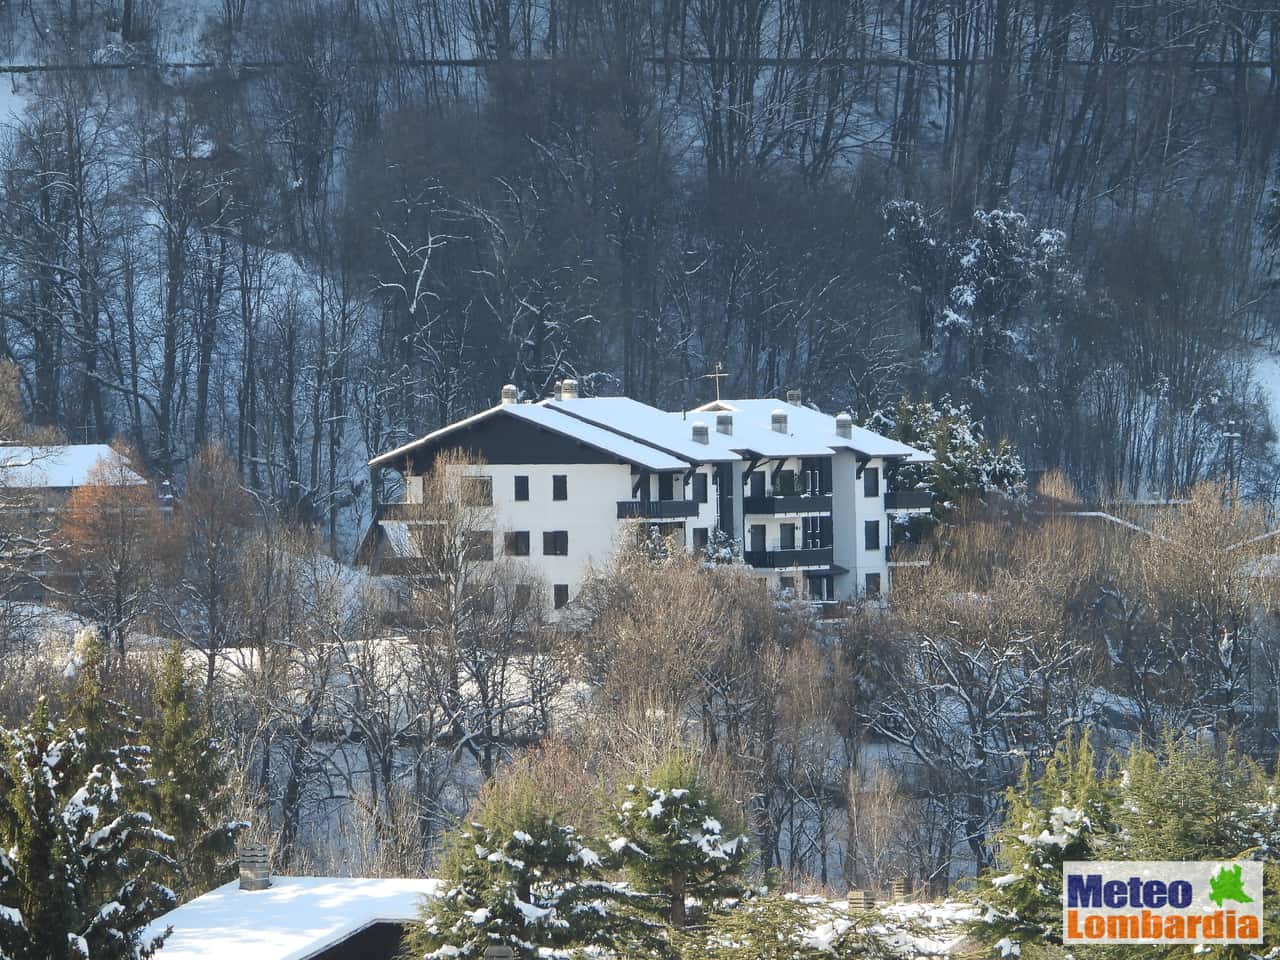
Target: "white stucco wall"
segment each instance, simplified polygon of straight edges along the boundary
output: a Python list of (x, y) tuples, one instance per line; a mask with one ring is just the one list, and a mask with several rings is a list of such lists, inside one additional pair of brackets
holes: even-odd
[[(620, 464), (574, 464), (556, 465), (534, 464), (488, 464), (463, 468), (466, 475), (491, 477), (495, 528), (494, 556), (503, 556), (505, 532), (529, 531), (530, 555), (526, 560), (546, 584), (548, 610), (552, 607), (553, 585), (568, 584), (570, 602), (576, 599), (589, 566), (602, 570), (607, 567), (614, 553), (623, 524), (617, 520), (617, 501), (631, 499), (631, 467)], [(568, 533), (568, 556), (548, 556), (543, 554), (543, 531), (561, 531)], [(567, 500), (553, 500), (553, 476), (560, 474), (567, 476)], [(526, 476), (529, 480), (529, 501), (514, 500), (515, 476)]]

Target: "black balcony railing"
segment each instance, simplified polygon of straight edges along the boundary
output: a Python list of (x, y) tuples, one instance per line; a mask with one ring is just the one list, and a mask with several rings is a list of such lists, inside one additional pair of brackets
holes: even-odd
[(885, 511), (927, 510), (931, 508), (933, 500), (932, 492), (928, 490), (910, 490), (908, 491), (885, 492)]
[(659, 500), (655, 501), (627, 500), (617, 502), (617, 519), (679, 519), (693, 517), (698, 514), (699, 504), (694, 500)]
[(795, 494), (775, 496), (749, 496), (744, 499), (744, 513), (771, 515), (819, 512), (830, 513), (832, 509), (832, 498), (830, 494), (815, 495)]
[(773, 569), (808, 566), (830, 566), (833, 562), (833, 552), (831, 547), (819, 548), (780, 550), (746, 551), (743, 555), (745, 563), (753, 567)]
[(426, 505), (419, 503), (396, 502), (379, 504), (377, 519), (391, 521), (424, 522), (428, 520)]

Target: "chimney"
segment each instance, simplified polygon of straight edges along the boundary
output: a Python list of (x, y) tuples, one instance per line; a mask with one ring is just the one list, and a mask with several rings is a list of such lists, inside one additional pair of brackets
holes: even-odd
[(733, 435), (733, 416), (729, 413), (718, 413), (716, 417), (716, 429), (718, 433), (728, 435)]
[(836, 433), (841, 437), (847, 439), (851, 439), (853, 422), (852, 418), (847, 412), (842, 412), (835, 417)]
[(243, 891), (259, 891), (271, 887), (270, 865), (266, 846), (262, 843), (246, 842), (239, 846), (239, 889)]
[(788, 417), (786, 411), (781, 409), (775, 409), (771, 415), (771, 424), (773, 431), (785, 434), (788, 432)]
[(787, 390), (787, 404), (794, 406), (801, 406), (801, 390)]
[(554, 384), (553, 393), (553, 398), (558, 401), (562, 399), (562, 387), (563, 381), (557, 379)]
[(578, 382), (574, 379), (566, 379), (562, 381), (561, 390), (561, 399), (566, 400), (578, 399)]
[(691, 435), (693, 441), (702, 444), (709, 444), (709, 433), (707, 425), (699, 421), (696, 421), (691, 424)]
[(501, 390), (501, 403), (504, 405), (515, 404), (518, 399), (518, 390), (514, 384), (505, 384)]

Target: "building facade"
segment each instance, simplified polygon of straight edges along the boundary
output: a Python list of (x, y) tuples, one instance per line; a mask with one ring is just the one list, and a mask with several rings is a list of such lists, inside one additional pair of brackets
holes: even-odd
[(454, 469), (464, 471), (475, 498), (494, 518), (479, 555), (523, 558), (547, 585), (549, 606), (558, 609), (573, 601), (592, 570), (603, 571), (624, 539), (652, 530), (691, 550), (731, 551), (772, 588), (821, 602), (882, 595), (889, 589), (891, 518), (895, 513), (928, 511), (932, 500), (927, 490), (888, 493), (887, 476), (898, 463), (930, 461), (930, 455), (854, 425), (847, 413), (833, 417), (803, 405), (797, 392), (787, 399), (718, 400), (691, 411), (667, 412), (624, 397), (582, 398), (570, 379), (548, 401), (518, 402), (515, 387), (506, 387), (500, 404), (370, 460), (370, 469), (395, 471), (402, 479), (403, 501), (379, 506), (360, 553), (375, 573), (396, 574), (413, 569), (415, 508), (425, 497), (423, 479), (446, 450)]

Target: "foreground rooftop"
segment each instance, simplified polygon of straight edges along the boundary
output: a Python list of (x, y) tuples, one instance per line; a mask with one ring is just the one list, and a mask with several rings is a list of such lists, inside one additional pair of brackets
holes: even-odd
[(435, 895), (440, 885), (437, 880), (312, 877), (274, 877), (268, 890), (244, 891), (235, 880), (188, 902), (156, 920), (147, 933), (152, 936), (172, 926), (173, 932), (156, 956), (164, 960), (312, 960), (378, 923), (400, 924), (417, 919), (422, 898)]

